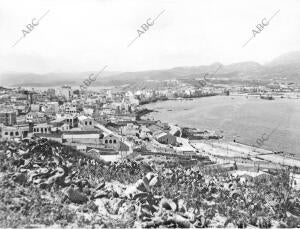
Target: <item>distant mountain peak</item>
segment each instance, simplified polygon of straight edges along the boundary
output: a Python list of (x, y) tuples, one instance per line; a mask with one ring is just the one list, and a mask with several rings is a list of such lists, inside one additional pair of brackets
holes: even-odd
[(283, 54), (276, 58), (271, 61), (268, 65), (285, 65), (296, 64), (300, 64), (300, 51), (292, 51), (294, 52), (290, 52)]

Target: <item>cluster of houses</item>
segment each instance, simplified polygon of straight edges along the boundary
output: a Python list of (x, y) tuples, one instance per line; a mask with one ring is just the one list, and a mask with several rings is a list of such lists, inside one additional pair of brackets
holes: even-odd
[(56, 93), (53, 88), (43, 92), (30, 91), (19, 89), (11, 89), (6, 91), (6, 93), (0, 93), (0, 140), (22, 139), (35, 137), (44, 138), (59, 142), (63, 144), (71, 146), (82, 152), (99, 155), (127, 155), (131, 153), (135, 147), (137, 141), (149, 141), (153, 139), (162, 144), (176, 145), (176, 137), (169, 133), (167, 126), (159, 122), (147, 120), (136, 120), (136, 114), (135, 112), (138, 108), (139, 102), (131, 92), (115, 92), (107, 91), (103, 93), (82, 94), (72, 91), (70, 87), (64, 86), (60, 93)]
[(1, 123), (1, 139), (6, 140), (18, 138), (22, 139), (29, 138), (34, 136), (42, 138), (46, 138), (52, 140), (75, 147), (77, 149), (83, 152), (87, 152), (91, 149), (96, 149), (108, 151), (112, 154), (116, 154), (122, 151), (130, 152), (131, 148), (131, 145), (123, 141), (121, 136), (114, 134), (110, 131), (106, 131), (105, 127), (101, 128), (100, 124), (97, 125), (95, 121), (92, 117), (74, 114), (67, 114), (62, 116), (58, 115), (55, 120), (50, 120), (47, 122), (35, 122), (29, 121), (28, 123), (20, 124), (15, 124), (16, 115), (11, 112), (1, 111), (1, 116), (5, 116), (12, 121), (8, 123)]

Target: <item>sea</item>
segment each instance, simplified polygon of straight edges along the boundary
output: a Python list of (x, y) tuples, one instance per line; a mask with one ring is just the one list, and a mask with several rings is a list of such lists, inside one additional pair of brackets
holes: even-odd
[(281, 151), (294, 154), (298, 158), (300, 158), (300, 99), (278, 98), (274, 100), (268, 100), (262, 99), (256, 96), (221, 96), (205, 97), (193, 99), (163, 101), (144, 105), (144, 108), (156, 110), (143, 118), (148, 119), (160, 120), (172, 124), (176, 124), (182, 127), (188, 127), (214, 131), (223, 136), (224, 140), (231, 141), (235, 140), (238, 142), (249, 145), (258, 145), (262, 148), (274, 151)]

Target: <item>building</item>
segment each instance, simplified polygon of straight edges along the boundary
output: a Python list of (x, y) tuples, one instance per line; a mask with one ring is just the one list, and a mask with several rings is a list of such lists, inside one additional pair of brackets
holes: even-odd
[(128, 143), (121, 141), (120, 140), (119, 149), (119, 154), (121, 157), (122, 158), (126, 157), (127, 156), (131, 153), (133, 152), (132, 149), (132, 148), (129, 143)]
[(34, 135), (39, 137), (42, 138), (43, 138), (54, 141), (61, 143), (62, 143), (62, 133), (35, 133)]
[(85, 145), (76, 145), (75, 148), (76, 150), (81, 152), (86, 153), (87, 151), (87, 146)]
[(87, 154), (97, 158), (100, 158), (101, 153), (99, 149), (91, 149), (87, 151)]
[(44, 108), (44, 112), (47, 113), (54, 114), (52, 113), (57, 113), (59, 110), (59, 106), (58, 102), (49, 102), (45, 104)]
[(17, 125), (26, 124), (26, 116), (24, 115), (19, 115), (21, 116), (17, 116), (16, 119), (16, 123)]
[(17, 117), (16, 111), (8, 110), (4, 111), (0, 111), (0, 123), (1, 123), (8, 126), (9, 125), (13, 125), (17, 123), (16, 117)]
[(69, 132), (64, 132), (62, 136), (63, 142), (70, 143), (82, 144), (93, 145), (98, 145), (102, 144), (102, 140), (100, 140), (101, 132), (99, 131), (67, 131)]
[(46, 122), (47, 119), (46, 118), (45, 114), (41, 112), (30, 112), (26, 114), (26, 122), (27, 122), (39, 123)]
[(87, 150), (87, 154), (95, 158), (97, 158), (101, 159), (105, 161), (114, 161), (118, 159), (119, 158), (118, 151), (117, 153), (114, 149), (104, 148), (92, 148)]
[(55, 96), (55, 89), (51, 88), (49, 88), (46, 93), (48, 94), (46, 95), (53, 96), (51, 97)]
[(139, 105), (139, 100), (135, 98), (134, 94), (130, 91), (129, 90), (126, 94), (126, 96), (127, 96), (130, 103), (130, 104), (137, 105), (135, 106)]
[(83, 108), (83, 113), (86, 115), (92, 116), (94, 112), (94, 109), (90, 108)]
[(163, 144), (168, 144), (175, 145), (177, 141), (176, 142), (176, 137), (170, 134), (170, 133), (161, 132), (156, 134), (155, 133), (154, 137), (157, 141)]
[(8, 140), (16, 138), (24, 138), (28, 137), (29, 131), (29, 125), (27, 124), (28, 125), (23, 125), (7, 126), (3, 126), (5, 125), (0, 126), (1, 132), (1, 139), (6, 140)]
[(40, 104), (31, 104), (30, 107), (31, 107), (31, 111), (34, 112), (39, 112), (40, 110)]
[(52, 127), (51, 128), (51, 132), (65, 131), (69, 131), (70, 130), (70, 126), (66, 121), (63, 121), (59, 122), (51, 122)]
[(21, 104), (15, 104), (14, 108), (15, 108), (17, 115), (22, 114), (26, 114), (28, 112), (29, 108), (29, 104), (25, 105)]
[(121, 128), (121, 134), (123, 135), (127, 135), (136, 136), (139, 132), (139, 128), (138, 126), (133, 124), (134, 123), (127, 123), (127, 125), (122, 127)]
[(67, 99), (65, 100), (68, 100), (69, 101), (72, 95), (72, 91), (70, 86), (63, 86), (61, 90), (61, 95)]
[(115, 114), (114, 117), (116, 120), (121, 121), (136, 121), (136, 115), (134, 114)]
[(67, 114), (76, 114), (77, 112), (77, 107), (75, 106), (67, 106), (66, 108), (65, 106), (65, 111), (63, 111)]
[(56, 119), (51, 122), (51, 123), (64, 122), (68, 123), (70, 127), (70, 128), (74, 128), (78, 127), (78, 117), (75, 115), (68, 115), (70, 114), (66, 115), (56, 114)]
[(120, 145), (120, 141), (119, 137), (116, 136), (112, 134), (109, 134), (103, 137), (103, 144), (106, 145), (104, 146), (108, 148), (119, 149)]
[(141, 125), (139, 129), (139, 138), (143, 139), (144, 140), (148, 139), (149, 141), (151, 134), (151, 132), (145, 125)]
[(39, 124), (34, 124), (33, 129), (33, 133), (43, 133), (48, 134), (46, 133), (51, 133), (51, 131), (52, 125), (45, 123), (41, 123)]
[(78, 119), (78, 127), (82, 129), (80, 130), (90, 130), (94, 129), (94, 123), (95, 125), (93, 118), (85, 116), (79, 116)]

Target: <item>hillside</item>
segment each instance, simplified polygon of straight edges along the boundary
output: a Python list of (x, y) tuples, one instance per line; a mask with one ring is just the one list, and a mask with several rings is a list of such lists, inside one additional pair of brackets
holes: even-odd
[(264, 173), (254, 177), (249, 176), (243, 177), (228, 175), (227, 171), (220, 168), (206, 167), (200, 162), (207, 161), (207, 158), (199, 156), (197, 165), (190, 163), (191, 157), (173, 159), (169, 156), (159, 154), (142, 154), (131, 160), (127, 160), (106, 164), (58, 143), (40, 139), (19, 142), (1, 142), (0, 147), (0, 211), (0, 228), (20, 227), (31, 228), (42, 228), (49, 226), (60, 228), (65, 226), (79, 228), (91, 227), (108, 228), (220, 228), (228, 227), (235, 228), (255, 227), (264, 228), (274, 227), (287, 228), (293, 228), (299, 226), (300, 220), (300, 212), (299, 191), (292, 189), (292, 180), (288, 170), (279, 170), (274, 176)]

